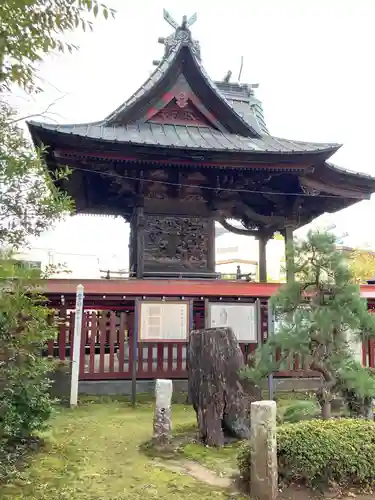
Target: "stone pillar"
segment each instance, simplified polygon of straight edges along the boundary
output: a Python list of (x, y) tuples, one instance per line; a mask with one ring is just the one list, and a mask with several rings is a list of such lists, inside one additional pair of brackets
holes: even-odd
[(286, 276), (287, 282), (294, 281), (294, 254), (293, 231), (293, 227), (288, 225), (285, 229), (285, 254), (286, 272)]
[(278, 495), (278, 475), (277, 454), (276, 431), (276, 401), (256, 401), (251, 404), (251, 434), (250, 438), (251, 450), (251, 482), (250, 487), (251, 498), (255, 500), (275, 500)]
[(173, 388), (172, 380), (160, 379), (156, 379), (155, 391), (156, 401), (155, 408), (153, 429), (154, 433), (153, 438), (154, 443), (158, 445), (166, 445), (170, 441), (172, 425), (171, 416), (171, 404)]
[(267, 282), (267, 272), (266, 251), (266, 247), (268, 239), (268, 237), (262, 234), (258, 236), (259, 252), (259, 258), (258, 262), (259, 268), (258, 267), (259, 282), (263, 283)]

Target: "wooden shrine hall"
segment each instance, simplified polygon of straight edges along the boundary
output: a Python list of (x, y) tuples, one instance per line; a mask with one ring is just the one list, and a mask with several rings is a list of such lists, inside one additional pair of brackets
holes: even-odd
[[(213, 81), (203, 67), (200, 44), (192, 38), (191, 28), (197, 17), (185, 18), (179, 24), (164, 10), (164, 18), (173, 30), (171, 34), (158, 40), (163, 47), (162, 55), (149, 79), (125, 102), (105, 118), (93, 123), (62, 125), (29, 121), (28, 126), (35, 145), (45, 147), (45, 159), (52, 177), (63, 166), (69, 166), (72, 172), (68, 178), (57, 181), (58, 186), (73, 198), (77, 214), (105, 214), (123, 217), (130, 225), (129, 260), (129, 280), (102, 282), (95, 292), (94, 282), (85, 285), (85, 302), (88, 307), (84, 345), (89, 367), (87, 373), (82, 360), (82, 378), (127, 378), (134, 362), (141, 378), (153, 378), (162, 372), (179, 379), (184, 377), (183, 360), (189, 328), (203, 326), (213, 314), (207, 312), (208, 303), (261, 302), (262, 312), (256, 339), (249, 340), (244, 332), (241, 338), (247, 352), (267, 335), (267, 298), (272, 292), (253, 283), (223, 281), (215, 270), (215, 221), (233, 233), (254, 236), (259, 240), (259, 282), (266, 283), (266, 244), (276, 231), (283, 234), (287, 245), (292, 243), (293, 231), (326, 212), (335, 212), (370, 197), (375, 190), (375, 178), (342, 169), (328, 161), (341, 146), (333, 143), (317, 143), (274, 137), (267, 128), (261, 102), (256, 98), (254, 85), (231, 82), (229, 73), (222, 81)], [(57, 291), (57, 282), (48, 284), (47, 291), (53, 305), (65, 311), (74, 304), (67, 280), (58, 280), (62, 289)], [(67, 355), (71, 333), (67, 321), (57, 343), (60, 356)], [(125, 369), (126, 342), (137, 334), (138, 350), (129, 352)], [(160, 312), (169, 300), (171, 305), (182, 302), (186, 305), (173, 313)], [(159, 319), (152, 318), (152, 308), (147, 300), (159, 303)], [(176, 338), (170, 331), (180, 329), (172, 318), (185, 324)], [(250, 309), (242, 317), (242, 323), (253, 321)], [(140, 319), (135, 320), (136, 300), (140, 300)], [(108, 377), (104, 376), (107, 354), (109, 359)], [(292, 266), (287, 264), (288, 279), (292, 277)], [(98, 372), (93, 356), (100, 355)], [(120, 366), (115, 375), (113, 370), (116, 363)], [(147, 310), (149, 321), (141, 316)], [(113, 312), (99, 316), (104, 309)], [(150, 321), (160, 325), (151, 329)], [(56, 349), (56, 341), (49, 349)]]

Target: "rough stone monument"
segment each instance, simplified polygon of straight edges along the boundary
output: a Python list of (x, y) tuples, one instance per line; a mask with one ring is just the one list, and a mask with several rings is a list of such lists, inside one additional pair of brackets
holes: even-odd
[(276, 401), (258, 401), (251, 404), (251, 433), (250, 437), (251, 451), (251, 477), (250, 490), (251, 498), (255, 500), (276, 500), (278, 493), (278, 475), (277, 452), (276, 429)]
[(153, 429), (153, 440), (154, 444), (162, 446), (169, 443), (171, 436), (172, 425), (171, 404), (173, 389), (172, 380), (161, 379), (157, 379), (155, 386), (155, 394), (156, 398), (154, 418)]
[(250, 438), (250, 402), (261, 399), (260, 389), (252, 384), (247, 384), (246, 390), (239, 371), (245, 366), (244, 357), (236, 337), (231, 328), (224, 328), (210, 328), (192, 331), (189, 338), (188, 359), (189, 398), (197, 415), (200, 438), (208, 446), (222, 446), (224, 442), (224, 431), (230, 436), (240, 439)]

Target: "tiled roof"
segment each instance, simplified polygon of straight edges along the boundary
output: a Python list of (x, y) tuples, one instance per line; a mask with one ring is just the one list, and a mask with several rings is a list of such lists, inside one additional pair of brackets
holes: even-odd
[(352, 176), (357, 178), (361, 178), (371, 180), (375, 180), (375, 177), (372, 176), (368, 174), (361, 172), (357, 172), (337, 165), (330, 162), (325, 162), (325, 166), (330, 169), (336, 172), (350, 176)]
[(30, 127), (35, 130), (40, 129), (61, 134), (67, 134), (96, 140), (141, 145), (156, 145), (162, 147), (197, 149), (211, 151), (231, 151), (261, 153), (310, 153), (329, 152), (333, 153), (341, 146), (337, 144), (303, 142), (277, 138), (267, 135), (257, 138), (242, 137), (238, 135), (220, 132), (207, 127), (176, 125), (167, 125), (151, 123), (135, 124), (124, 126), (108, 126), (102, 122), (74, 125), (66, 125), (44, 124), (33, 122), (29, 122)]
[(249, 85), (245, 84), (225, 82), (216, 82), (217, 87), (237, 114), (256, 130), (261, 134), (269, 134), (265, 121), (263, 111), (262, 104), (259, 100), (255, 98), (253, 89)]

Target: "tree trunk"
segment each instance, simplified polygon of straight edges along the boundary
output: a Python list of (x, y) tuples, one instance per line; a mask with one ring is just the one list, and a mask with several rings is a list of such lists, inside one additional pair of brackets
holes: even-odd
[(325, 401), (327, 402), (323, 402), (321, 411), (322, 411), (321, 415), (323, 420), (329, 420), (331, 417), (331, 405), (332, 405), (331, 401)]
[(224, 442), (224, 431), (234, 437), (241, 439), (249, 438), (250, 432), (250, 402), (261, 399), (261, 390), (246, 380), (246, 387), (240, 378), (239, 371), (245, 366), (243, 354), (233, 331), (229, 328), (211, 328), (202, 330), (191, 331), (188, 352), (189, 397), (196, 412), (201, 441), (210, 446), (222, 446)]
[(323, 420), (327, 420), (331, 418), (332, 410), (332, 400), (334, 396), (335, 389), (337, 382), (337, 380), (333, 373), (326, 367), (322, 361), (314, 360), (309, 367), (314, 371), (318, 371), (322, 376), (323, 385), (316, 392), (316, 396), (317, 400), (321, 407), (321, 416)]

